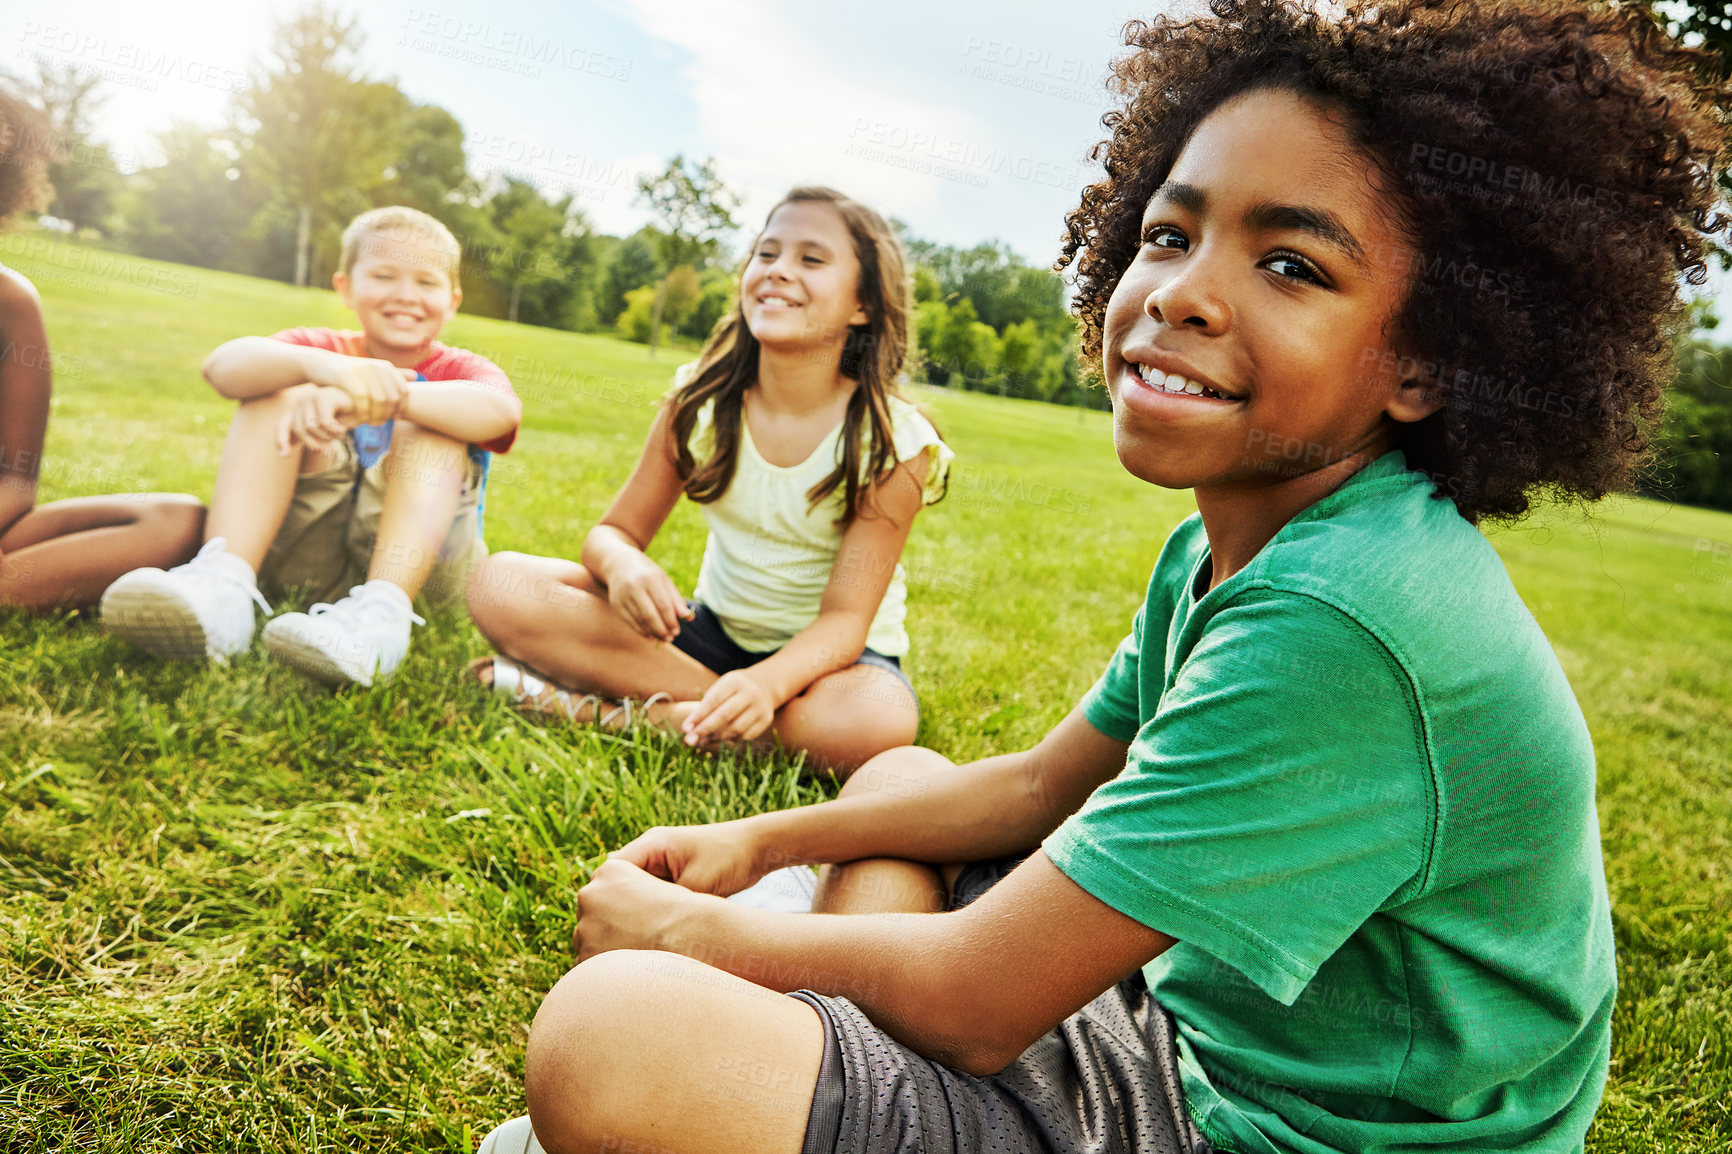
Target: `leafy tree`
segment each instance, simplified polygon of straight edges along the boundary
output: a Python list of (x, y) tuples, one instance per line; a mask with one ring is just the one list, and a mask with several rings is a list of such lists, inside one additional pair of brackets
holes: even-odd
[(916, 263), (916, 299), (967, 297), (973, 304), (979, 319), (1001, 332), (1007, 326), (1032, 318), (1043, 324), (1065, 317), (1063, 282), (1049, 270), (1030, 267), (1009, 248), (994, 240), (964, 250), (911, 238), (905, 242)]
[(658, 292), (655, 287), (646, 285), (625, 294), (626, 305), (615, 321), (616, 328), (624, 339), (640, 343), (650, 343), (656, 300)]
[(488, 255), (492, 275), (511, 290), (507, 319), (517, 322), (523, 289), (565, 277), (565, 233), (571, 201), (569, 196), (556, 203), (547, 202), (532, 184), (509, 177), (502, 188), (488, 201), (493, 223), (499, 239)]
[(1028, 398), (1041, 398), (1045, 365), (1046, 342), (1033, 320), (1024, 320), (1006, 327), (1002, 333), (999, 363), (1002, 381), (1002, 390), (1006, 395)]
[(914, 260), (915, 329), (921, 356), (918, 368), (930, 382), (1070, 404), (1098, 404), (1092, 393), (1080, 388), (1075, 363), (1074, 321), (1066, 312), (1063, 282), (1048, 270), (1029, 266), (1007, 247), (992, 241), (963, 250), (906, 236), (903, 240)]
[(930, 299), (916, 305), (911, 325), (914, 342), (911, 359), (919, 376), (934, 385), (947, 386), (950, 382), (950, 368), (935, 360), (935, 351), (941, 343), (949, 320), (949, 308), (942, 300)]
[(49, 165), (47, 174), (55, 195), (47, 211), (81, 229), (99, 226), (107, 220), (123, 181), (118, 164), (108, 148), (91, 140), (91, 118), (106, 97), (96, 92), (101, 77), (70, 64), (57, 66), (45, 59), (38, 64), (38, 77), (33, 86), (33, 99), (48, 120), (58, 155)]
[(700, 274), (702, 285), (701, 293), (689, 316), (677, 331), (694, 340), (701, 341), (706, 339), (717, 323), (733, 306), (737, 291), (733, 274), (724, 269), (712, 267)]
[(308, 284), (315, 234), (320, 227), (334, 229), (366, 203), (362, 190), (378, 186), (394, 160), (405, 99), (394, 85), (368, 83), (354, 74), (352, 61), (363, 41), (355, 19), (346, 20), (321, 3), (277, 25), (267, 65), (255, 70), (253, 85), (236, 101), (254, 167), (295, 223), (293, 284)]
[(620, 243), (609, 261), (598, 297), (597, 312), (601, 324), (612, 325), (627, 307), (627, 295), (636, 288), (654, 284), (664, 275), (659, 251), (660, 232), (652, 226), (647, 225)]
[(703, 284), (697, 271), (691, 265), (682, 265), (672, 270), (654, 286), (647, 285), (626, 293), (627, 305), (616, 322), (616, 327), (626, 339), (655, 346), (661, 339), (656, 327), (663, 324), (670, 331), (679, 332), (694, 313), (703, 296)]
[(936, 328), (929, 355), (945, 372), (950, 383), (974, 390), (983, 390), (996, 379), (1000, 369), (1001, 341), (991, 327), (978, 319), (972, 301), (965, 297), (948, 306), (946, 315)]
[(914, 271), (913, 282), (913, 297), (916, 304), (941, 300), (944, 294), (936, 274), (926, 264), (917, 264)]
[(1732, 61), (1732, 0), (1670, 0), (1661, 12), (1650, 0), (1647, 4), (1650, 13), (1671, 35), (1688, 43), (1697, 44), (1717, 54), (1722, 62)]
[(401, 204), (427, 212), (452, 227), (452, 206), (466, 204), (480, 192), (467, 169), (464, 133), (461, 125), (449, 111), (434, 105), (412, 104), (405, 96), (397, 121), (396, 139), (390, 163), (380, 172), (381, 181), (369, 191), (375, 205)]
[(1652, 495), (1689, 504), (1732, 509), (1732, 349), (1715, 344), (1708, 335), (1719, 323), (1706, 307), (1697, 308), (1697, 332), (1679, 343), (1678, 372), (1654, 446), (1653, 465), (1641, 487)]
[(663, 302), (661, 319), (671, 330), (678, 331), (695, 309), (701, 297), (702, 287), (698, 273), (693, 266), (686, 263), (671, 270), (658, 289)]
[[(672, 269), (684, 264), (701, 267), (716, 256), (722, 237), (739, 226), (734, 215), (741, 199), (722, 181), (716, 171), (713, 157), (697, 163), (688, 162), (682, 154), (675, 154), (662, 174), (638, 178), (639, 200), (650, 208), (661, 233), (659, 256), (664, 267)], [(650, 334), (650, 356), (655, 354), (666, 292), (658, 290)], [(663, 291), (668, 282), (661, 281)]]
[(252, 271), (256, 259), (252, 224), (264, 199), (264, 190), (237, 162), (237, 148), (224, 134), (181, 121), (157, 137), (165, 162), (134, 174), (124, 198), (124, 236), (135, 252), (148, 256), (200, 266), (235, 271)]

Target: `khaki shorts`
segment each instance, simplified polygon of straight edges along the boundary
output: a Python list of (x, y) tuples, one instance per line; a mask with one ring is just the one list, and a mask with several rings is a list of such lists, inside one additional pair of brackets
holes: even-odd
[[(259, 585), (266, 597), (274, 599), (294, 589), (317, 601), (335, 601), (366, 580), (373, 553), (391, 459), (389, 452), (363, 471), (351, 440), (344, 438), (331, 446), (340, 458), (328, 468), (298, 477), (290, 509), (259, 570)], [(469, 573), (488, 553), (480, 534), (478, 505), (483, 474), (481, 464), (471, 458), (465, 461), (466, 472), (458, 508), (422, 594), (434, 605), (460, 600)]]

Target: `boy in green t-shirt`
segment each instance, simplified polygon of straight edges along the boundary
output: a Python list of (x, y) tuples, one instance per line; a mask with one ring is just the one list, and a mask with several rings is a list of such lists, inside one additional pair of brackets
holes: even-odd
[[(525, 1076), (532, 1119), (502, 1126), (482, 1150), (702, 1149), (708, 1151), (1199, 1152), (1579, 1151), (1606, 1081), (1616, 971), (1595, 811), (1593, 746), (1566, 679), (1475, 521), (1524, 513), (1535, 488), (1596, 499), (1629, 475), (1660, 397), (1680, 272), (1698, 281), (1716, 217), (1711, 165), (1725, 142), (1690, 56), (1662, 39), (1642, 12), (1565, 2), (1350, 0), (1340, 8), (1219, 0), (1204, 19), (1133, 24), (1104, 169), (1068, 221), (1083, 345), (1112, 392), (1117, 457), (1140, 480), (1194, 491), (1199, 511), (1167, 539), (1131, 633), (1087, 698), (1033, 750), (954, 767), (930, 750), (893, 750), (863, 765), (835, 801), (716, 825), (650, 830), (606, 861), (578, 895), (577, 965), (546, 999), (531, 1033)], [(815, 918), (721, 901), (786, 863), (830, 863)]]

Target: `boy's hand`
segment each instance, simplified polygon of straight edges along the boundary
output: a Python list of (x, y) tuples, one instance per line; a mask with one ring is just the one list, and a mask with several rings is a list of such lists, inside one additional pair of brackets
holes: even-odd
[(607, 586), (610, 604), (638, 632), (654, 640), (670, 641), (679, 633), (679, 621), (693, 618), (693, 613), (671, 579), (662, 568), (646, 556), (639, 554), (624, 565), (625, 571), (611, 573)]
[(277, 426), (276, 438), (279, 454), (286, 455), (296, 447), (322, 448), (345, 436), (350, 429), (363, 422), (356, 418), (354, 402), (348, 393), (336, 387), (319, 386), (295, 395)]
[(629, 862), (655, 876), (679, 884), (685, 889), (724, 897), (740, 891), (757, 882), (771, 866), (746, 822), (740, 820), (703, 825), (652, 828), (609, 856)]
[(590, 882), (578, 891), (578, 922), (572, 937), (573, 954), (579, 962), (601, 953), (617, 949), (677, 949), (682, 915), (697, 898), (691, 891), (653, 876), (622, 858), (612, 856), (596, 870)]
[(330, 360), (321, 358), (309, 379), (311, 383), (340, 389), (352, 399), (357, 424), (380, 424), (398, 415), (408, 395), (407, 384), (417, 379), (414, 369), (401, 369), (382, 359), (336, 355)]
[(687, 745), (695, 745), (738, 740), (750, 741), (761, 735), (771, 724), (778, 704), (769, 692), (746, 670), (736, 670), (720, 676), (709, 688), (682, 725)]

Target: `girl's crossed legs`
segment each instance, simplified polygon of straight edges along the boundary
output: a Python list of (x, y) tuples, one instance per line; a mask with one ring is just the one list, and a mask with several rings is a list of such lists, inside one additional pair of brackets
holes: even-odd
[[(580, 563), (508, 552), (493, 555), (476, 571), (468, 590), (469, 611), (478, 628), (500, 652), (571, 688), (615, 698), (645, 699), (666, 692), (674, 701), (651, 707), (649, 719), (675, 733), (719, 674), (670, 643), (654, 640), (637, 631), (610, 604), (606, 591)], [(861, 663), (820, 677), (778, 710), (771, 728), (783, 748), (804, 750), (812, 761), (844, 776), (876, 753), (912, 743), (918, 727), (918, 702), (899, 676), (879, 666)]]

